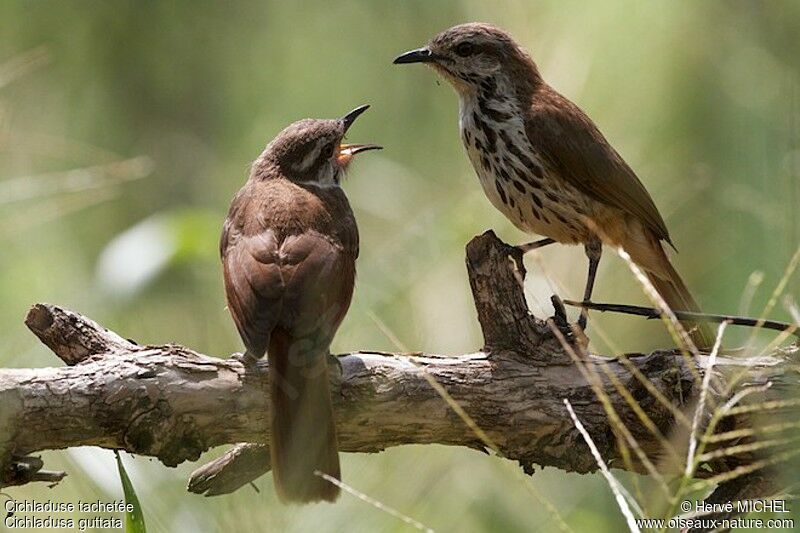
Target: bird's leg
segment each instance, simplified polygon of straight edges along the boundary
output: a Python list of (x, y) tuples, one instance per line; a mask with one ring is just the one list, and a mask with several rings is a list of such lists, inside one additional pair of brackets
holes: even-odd
[(532, 242), (514, 246), (503, 243), (507, 248), (508, 255), (513, 259), (520, 274), (522, 279), (524, 279), (526, 275), (526, 271), (523, 258), (524, 254), (528, 252), (548, 245), (557, 242), (553, 239), (545, 238)]
[(569, 344), (573, 343), (575, 336), (573, 329), (568, 321), (565, 306), (559, 295), (553, 294), (550, 299), (554, 309), (554, 315), (546, 321), (559, 330), (565, 339)]
[(522, 254), (524, 254), (533, 250), (552, 244), (556, 242), (553, 238), (545, 238), (539, 240), (516, 246), (517, 250), (518, 248)]
[[(585, 251), (589, 261), (588, 275), (583, 298), (584, 302), (590, 301), (593, 289), (595, 279), (602, 252), (602, 244), (599, 239), (595, 238), (585, 244)], [(578, 321), (578, 326), (584, 331), (586, 327), (588, 318), (588, 308), (583, 308)]]

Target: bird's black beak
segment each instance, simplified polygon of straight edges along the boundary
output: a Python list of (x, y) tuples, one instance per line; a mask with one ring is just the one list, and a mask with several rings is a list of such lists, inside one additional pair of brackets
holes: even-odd
[[(340, 144), (337, 155), (337, 160), (341, 166), (346, 167), (355, 155), (361, 152), (372, 150), (377, 150), (382, 149), (382, 146), (375, 144)], [(362, 105), (349, 112), (345, 116), (340, 119), (344, 126), (345, 133), (357, 118), (371, 106), (367, 105)]]
[(371, 106), (367, 105), (363, 105), (356, 108), (348, 113), (340, 119), (344, 125), (344, 131), (346, 132), (357, 118)]
[(394, 59), (393, 64), (427, 63), (434, 62), (438, 59), (438, 55), (433, 54), (428, 48), (424, 47), (418, 49), (412, 50), (404, 53)]

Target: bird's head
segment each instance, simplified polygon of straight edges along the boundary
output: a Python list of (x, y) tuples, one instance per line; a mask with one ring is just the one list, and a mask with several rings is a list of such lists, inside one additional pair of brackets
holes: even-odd
[(526, 52), (504, 31), (492, 25), (483, 23), (469, 23), (452, 27), (434, 36), (426, 46), (402, 54), (393, 60), (395, 64), (422, 63), (430, 65), (452, 84), (459, 93), (463, 94), (476, 91), (484, 80), (496, 80), (500, 75), (514, 84), (525, 86), (516, 89), (532, 89), (540, 79), (535, 65)]
[(254, 167), (254, 175), (258, 174), (257, 168), (265, 164), (276, 165), (283, 175), (293, 181), (301, 183), (313, 183), (321, 185), (339, 185), (341, 178), (355, 155), (361, 152), (383, 148), (375, 144), (347, 144), (342, 142), (348, 130), (358, 116), (368, 109), (369, 105), (362, 105), (338, 119), (304, 119), (291, 124), (279, 133), (268, 145)]

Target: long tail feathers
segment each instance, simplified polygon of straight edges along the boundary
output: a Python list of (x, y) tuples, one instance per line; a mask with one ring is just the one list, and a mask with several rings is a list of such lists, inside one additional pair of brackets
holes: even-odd
[(273, 475), (277, 494), (282, 501), (289, 503), (303, 503), (319, 501), (335, 501), (339, 494), (339, 488), (314, 473), (318, 471), (340, 479), (340, 467), (337, 449), (337, 441), (328, 380), (327, 353), (317, 354), (293, 353), (297, 350), (291, 335), (277, 327), (272, 334), (268, 351), (270, 374), (271, 414), (271, 456)]
[[(662, 259), (661, 263), (664, 273), (660, 275), (646, 270), (646, 274), (655, 288), (671, 309), (694, 312), (701, 312), (701, 309), (691, 294), (680, 276), (671, 264), (662, 249)], [(713, 333), (706, 323), (682, 322), (696, 347), (705, 351), (710, 349), (714, 341)]]

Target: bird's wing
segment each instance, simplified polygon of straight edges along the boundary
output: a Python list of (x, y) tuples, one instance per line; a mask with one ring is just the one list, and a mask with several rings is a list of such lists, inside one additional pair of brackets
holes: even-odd
[(237, 222), (245, 217), (235, 211), (245, 203), (234, 200), (229, 217), (224, 226), (220, 244), (226, 293), (228, 305), (240, 334), (248, 349), (255, 356), (261, 356), (267, 348), (272, 330), (278, 325), (296, 336), (304, 337), (313, 336), (315, 341), (329, 343), (350, 305), (355, 278), (355, 263), (358, 252), (358, 231), (348, 205), (347, 212), (329, 227), (330, 235), (324, 235), (313, 228), (282, 235), (268, 224), (269, 217), (249, 217), (250, 221), (258, 221), (255, 227), (249, 225), (247, 232)]
[(284, 291), (284, 284), (279, 255), (279, 242), (274, 232), (268, 229), (253, 235), (244, 235), (227, 220), (222, 234), (221, 247), (225, 289), (229, 309), (239, 332), (249, 352), (255, 357), (261, 357), (267, 348), (272, 330), (280, 318)]
[(280, 249), (281, 271), (284, 285), (283, 304), (279, 324), (292, 333), (295, 338), (306, 338), (325, 345), (320, 347), (326, 349), (350, 305), (355, 281), (355, 251), (345, 246), (336, 239), (313, 230), (308, 230), (302, 233), (287, 236)]
[(532, 145), (544, 160), (573, 186), (597, 200), (604, 202), (636, 217), (660, 239), (671, 243), (667, 228), (657, 208), (649, 194), (634, 172), (608, 142), (592, 121), (574, 104), (551, 89), (535, 101), (531, 109), (531, 114), (526, 122), (526, 133)]

